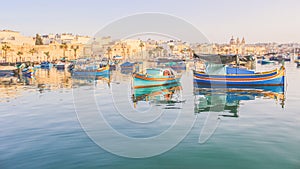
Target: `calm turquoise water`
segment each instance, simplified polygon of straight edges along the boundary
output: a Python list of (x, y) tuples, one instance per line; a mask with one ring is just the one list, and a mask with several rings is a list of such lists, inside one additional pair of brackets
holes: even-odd
[[(199, 99), (208, 99), (212, 94), (206, 94), (194, 96), (191, 81), (192, 75), (184, 71), (181, 84), (182, 90), (178, 89), (171, 91), (167, 89), (157, 95), (140, 98), (133, 102), (131, 84), (128, 75), (113, 72), (109, 86), (105, 79), (99, 80), (95, 84), (93, 80), (72, 80), (68, 72), (59, 72), (54, 69), (49, 71), (39, 70), (36, 79), (32, 79), (17, 85), (1, 85), (0, 116), (0, 169), (33, 168), (166, 168), (233, 168), (290, 169), (300, 168), (300, 116), (299, 112), (300, 96), (300, 69), (297, 69), (295, 64), (289, 62), (287, 66), (287, 84), (284, 101), (280, 100), (281, 95), (277, 95), (271, 92), (261, 93), (244, 93), (240, 91), (233, 93), (245, 99), (232, 101), (227, 105), (230, 109), (218, 108), (211, 108), (210, 112), (197, 109)], [(93, 108), (89, 106), (91, 99), (84, 93), (94, 93), (94, 97), (104, 116), (114, 129), (125, 135), (136, 138), (145, 138), (158, 135), (170, 127), (178, 114), (183, 113), (187, 117), (178, 122), (179, 127), (189, 125), (189, 118), (193, 117), (195, 121), (192, 129), (180, 143), (170, 150), (157, 156), (146, 158), (126, 158), (111, 153), (98, 146), (86, 133), (82, 128), (75, 110), (82, 108), (86, 110), (85, 120), (98, 120), (88, 115)], [(118, 112), (131, 111), (137, 114), (164, 113), (154, 122), (142, 125), (128, 122), (118, 115)], [(206, 126), (210, 132), (208, 139), (204, 144), (199, 144), (199, 135)], [(116, 147), (121, 146), (122, 140), (108, 140)], [(227, 92), (212, 93), (220, 98), (229, 94)], [(258, 66), (259, 70), (271, 70), (273, 66)], [(162, 144), (162, 147), (167, 146), (169, 140), (152, 144)], [(113, 94), (115, 104), (114, 108), (109, 101)], [(206, 123), (208, 119), (212, 121), (208, 124)], [(230, 101), (225, 98), (223, 102)], [(145, 151), (141, 147), (139, 151)]]

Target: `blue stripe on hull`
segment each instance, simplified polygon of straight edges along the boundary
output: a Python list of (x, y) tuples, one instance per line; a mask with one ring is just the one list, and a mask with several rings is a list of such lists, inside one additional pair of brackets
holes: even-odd
[(275, 75), (278, 72), (274, 72), (267, 74), (256, 74), (247, 76), (247, 75), (240, 76), (238, 75), (212, 75), (202, 74), (194, 72), (194, 75), (201, 77), (217, 78), (237, 78), (241, 79), (246, 78), (244, 79), (251, 78), (256, 78), (267, 77)]
[(225, 81), (210, 80), (206, 80), (194, 78), (194, 83), (210, 84), (213, 85), (239, 85), (248, 86), (246, 85), (253, 86), (270, 85), (284, 85), (285, 79), (284, 81), (284, 76), (276, 78), (273, 79), (258, 81)]
[(59, 69), (65, 69), (65, 65), (57, 65), (56, 68)]
[(54, 65), (50, 63), (48, 64), (41, 64), (41, 68), (43, 68), (47, 69), (52, 67)]

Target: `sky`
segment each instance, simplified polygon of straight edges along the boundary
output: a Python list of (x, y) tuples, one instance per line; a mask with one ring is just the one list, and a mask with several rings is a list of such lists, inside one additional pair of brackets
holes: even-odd
[(219, 43), (227, 43), (232, 36), (240, 38), (245, 37), (247, 43), (272, 42), (285, 43), (300, 42), (300, 0), (192, 0), (113, 0), (17, 0), (1, 1), (0, 14), (0, 29), (8, 29), (18, 31), (27, 36), (33, 36), (37, 33), (44, 34), (69, 32), (69, 33), (92, 36), (106, 25), (116, 20), (130, 15), (147, 12), (151, 12), (169, 14), (181, 18), (195, 26), (199, 30), (208, 38), (210, 42)]

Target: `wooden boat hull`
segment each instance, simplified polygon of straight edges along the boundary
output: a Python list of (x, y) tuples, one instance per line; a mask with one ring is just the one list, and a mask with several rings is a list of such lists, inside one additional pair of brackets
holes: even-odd
[(242, 79), (257, 77), (255, 78), (260, 78), (273, 76), (277, 74), (277, 70), (276, 69), (268, 72), (257, 73), (253, 74), (236, 74), (220, 75), (213, 75), (205, 74), (204, 72), (200, 72), (194, 71), (194, 75), (195, 75), (199, 77), (203, 77), (218, 78), (227, 78), (229, 79), (234, 78), (238, 79), (239, 78), (244, 78)]
[(0, 70), (0, 77), (7, 76), (13, 76), (15, 74), (14, 71), (15, 70)]
[(180, 76), (172, 76), (158, 77), (160, 78), (156, 77), (147, 76), (142, 74), (134, 73), (133, 76), (133, 88), (139, 88), (152, 87), (163, 86), (175, 83), (178, 83), (180, 79)]
[(23, 76), (30, 78), (34, 77), (36, 70), (37, 69), (34, 68), (30, 69), (26, 69), (22, 71)]
[(297, 67), (300, 67), (300, 60), (296, 60), (295, 62), (297, 65)]
[(109, 75), (110, 71), (109, 70), (109, 66), (104, 67), (99, 69), (85, 70), (73, 70), (72, 75), (75, 76), (100, 76)]
[(275, 61), (262, 60), (261, 63), (263, 65), (269, 64), (273, 64), (274, 62)]
[(164, 65), (167, 67), (169, 67), (173, 69), (174, 70), (186, 70), (186, 64), (181, 62), (169, 62)]
[(46, 69), (48, 69), (52, 67), (54, 65), (51, 63), (41, 63), (40, 67)]
[(194, 83), (206, 84), (216, 86), (283, 86), (285, 82), (285, 68), (283, 67), (279, 70), (257, 74), (249, 75), (238, 75), (240, 74), (234, 75), (223, 75), (225, 76), (219, 75), (212, 75), (212, 76), (199, 72), (194, 72)]
[(65, 68), (65, 64), (59, 64), (61, 65), (56, 65), (56, 68), (59, 70), (64, 70)]
[(121, 73), (124, 74), (129, 75), (127, 74), (132, 74), (134, 71), (134, 69), (132, 68), (121, 68)]

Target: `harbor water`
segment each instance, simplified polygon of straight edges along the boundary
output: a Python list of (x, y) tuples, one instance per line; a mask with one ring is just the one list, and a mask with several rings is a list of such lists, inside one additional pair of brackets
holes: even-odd
[[(120, 168), (124, 169), (141, 168), (203, 168), (217, 169), (221, 168), (240, 169), (295, 169), (300, 167), (300, 113), (299, 109), (300, 99), (300, 71), (294, 63), (286, 63), (286, 85), (281, 92), (271, 90), (265, 91), (241, 90), (220, 91), (212, 93), (205, 91), (196, 92), (193, 86), (191, 69), (182, 72), (181, 84), (177, 86), (170, 86), (163, 89), (157, 89), (157, 96), (151, 91), (134, 91), (131, 87), (132, 83), (130, 73), (123, 73), (117, 69), (108, 77), (96, 79), (74, 79), (68, 71), (61, 71), (54, 69), (38, 69), (34, 78), (14, 79), (1, 78), (0, 97), (0, 169), (60, 168), (68, 169), (79, 168)], [(136, 146), (124, 148), (124, 140), (118, 140), (114, 137), (105, 136), (106, 142), (110, 143), (113, 148), (122, 150), (122, 152), (113, 152), (101, 146), (87, 134), (87, 130), (96, 130), (98, 126), (91, 126), (84, 128), (85, 122), (93, 123), (96, 119), (90, 114), (95, 109), (100, 109), (103, 116), (115, 131), (132, 138), (148, 138), (157, 136), (170, 128), (175, 123), (180, 127), (192, 126), (190, 131), (175, 145), (162, 152), (155, 155), (143, 158), (132, 158), (120, 155), (130, 151), (147, 153), (147, 147)], [(153, 113), (158, 113), (158, 119), (154, 122), (142, 124), (131, 123), (118, 113), (126, 113), (126, 111), (134, 112), (128, 115), (137, 116), (143, 114), (149, 116)], [(157, 142), (162, 148), (170, 146), (174, 140), (168, 137), (162, 142)], [(266, 65), (264, 66), (257, 66), (257, 70), (270, 70), (280, 65)], [(93, 102), (97, 102), (98, 108), (89, 105)], [(219, 105), (214, 105), (208, 100), (214, 100)], [(219, 104), (215, 96), (222, 98)], [(180, 120), (177, 115), (185, 115)], [(110, 131), (100, 131), (104, 133)]]

